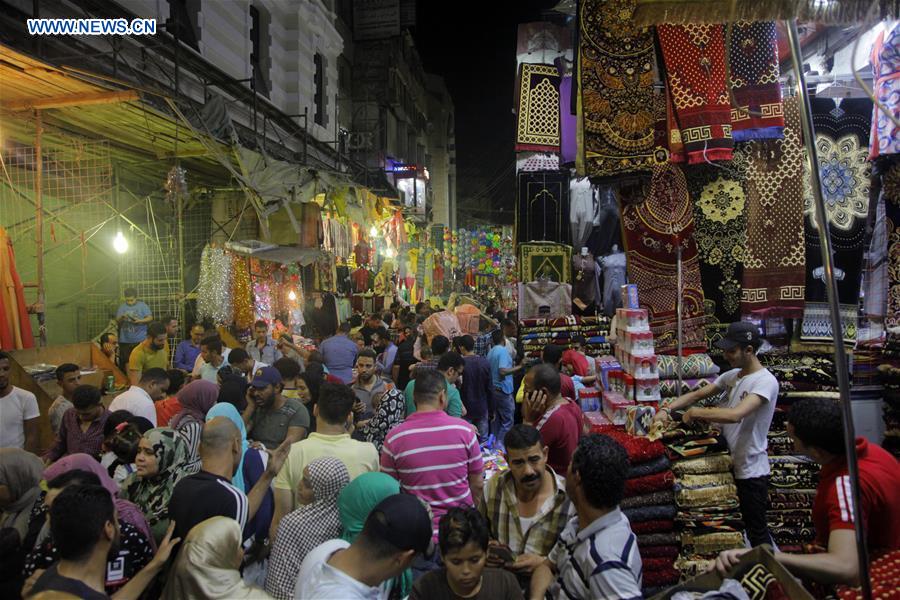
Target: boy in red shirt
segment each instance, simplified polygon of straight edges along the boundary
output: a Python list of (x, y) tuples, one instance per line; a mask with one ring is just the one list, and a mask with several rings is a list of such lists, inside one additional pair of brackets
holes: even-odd
[[(788, 430), (797, 451), (810, 457), (822, 465), (813, 508), (813, 520), (819, 544), (826, 548), (824, 553), (804, 555), (777, 553), (775, 558), (797, 575), (820, 583), (857, 585), (859, 576), (850, 483), (844, 451), (844, 437), (840, 404), (830, 399), (810, 398), (795, 402), (791, 407), (788, 420)], [(860, 497), (868, 547), (874, 552), (900, 549), (900, 463), (882, 448), (859, 437), (856, 442), (860, 484)], [(747, 550), (732, 550), (721, 553), (716, 566), (724, 573)]]

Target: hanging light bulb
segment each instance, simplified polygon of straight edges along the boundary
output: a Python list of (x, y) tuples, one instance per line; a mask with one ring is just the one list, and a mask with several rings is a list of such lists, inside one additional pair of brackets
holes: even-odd
[(387, 248), (384, 253), (384, 254), (387, 258), (392, 259), (396, 256), (396, 251), (392, 248)]
[(378, 233), (378, 231), (375, 225), (373, 225), (370, 229), (370, 231), (369, 232), (371, 237), (377, 237)]
[(122, 231), (118, 231), (113, 241), (113, 247), (116, 252), (120, 254), (127, 252), (129, 246), (128, 241), (125, 237)]
[(288, 295), (288, 299), (293, 302), (297, 300), (297, 295), (295, 291), (291, 289)]

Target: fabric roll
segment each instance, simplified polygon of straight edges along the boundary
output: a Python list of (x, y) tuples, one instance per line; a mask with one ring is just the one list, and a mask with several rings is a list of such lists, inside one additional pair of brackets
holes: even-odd
[(669, 470), (672, 467), (669, 458), (663, 455), (652, 460), (637, 464), (630, 467), (628, 471), (628, 478), (636, 478), (654, 474)]
[(655, 520), (674, 520), (677, 510), (674, 505), (657, 505), (655, 506), (650, 506), (627, 509), (623, 511), (628, 518), (630, 522), (634, 523)]
[(733, 463), (730, 455), (722, 454), (723, 455), (709, 456), (674, 462), (672, 469), (676, 476), (680, 476), (691, 473), (698, 474), (731, 471)]
[(517, 121), (516, 151), (560, 151), (560, 77), (555, 65), (523, 63), (520, 67)]
[(703, 487), (698, 489), (684, 489), (676, 490), (676, 501), (679, 506), (689, 507), (720, 506), (737, 506), (737, 487), (733, 484), (727, 484), (723, 485)]
[(757, 144), (749, 148), (746, 186), (747, 202), (747, 244), (741, 288), (741, 311), (745, 314), (754, 313), (761, 316), (800, 318), (804, 309), (805, 272), (806, 258), (804, 240), (803, 191), (803, 172), (804, 156), (801, 138), (798, 99), (789, 97), (784, 103), (784, 138)]
[(684, 532), (681, 536), (683, 551), (698, 554), (711, 554), (720, 552), (724, 550), (739, 548), (743, 546), (743, 534), (739, 532), (721, 533), (706, 534), (697, 536), (689, 532)]
[(678, 555), (680, 548), (676, 545), (646, 545), (648, 546), (640, 545), (639, 550), (642, 559), (647, 558), (663, 558), (674, 559)]
[(626, 430), (629, 434), (639, 436), (646, 436), (649, 432), (656, 410), (654, 407), (650, 406), (637, 405), (626, 408)]
[(623, 498), (620, 504), (620, 508), (627, 509), (645, 506), (668, 504), (674, 503), (674, 492), (671, 490), (663, 490), (665, 491), (654, 492), (647, 494)]
[(660, 380), (660, 395), (664, 398), (674, 398), (687, 393), (698, 390), (708, 385), (712, 385), (716, 380), (712, 377), (699, 378), (683, 379), (680, 390), (678, 387), (678, 379), (668, 379)]
[(666, 78), (674, 108), (674, 114), (688, 163), (692, 164), (731, 159), (733, 146), (730, 102), (726, 87), (724, 30), (721, 24), (692, 24), (683, 25), (663, 24), (657, 26), (657, 33), (665, 65)]
[(785, 123), (779, 76), (778, 54), (775, 22), (755, 22), (736, 22), (732, 27), (729, 51), (731, 71), (731, 85), (737, 105), (731, 109), (731, 119), (733, 126), (733, 138), (736, 143), (752, 140), (781, 139)]
[(623, 237), (627, 258), (628, 281), (637, 284), (640, 306), (648, 311), (657, 354), (677, 349), (677, 247), (682, 247), (682, 288), (683, 345), (687, 348), (704, 347), (704, 299), (697, 248), (694, 239), (694, 217), (684, 175), (677, 166), (669, 164), (655, 168), (647, 191), (635, 191), (643, 200), (635, 203), (625, 201), (628, 190), (620, 190), (619, 198)]
[[(708, 354), (700, 353), (682, 357), (682, 377), (686, 379), (711, 377), (719, 374), (720, 369)], [(677, 356), (659, 355), (657, 359), (657, 366), (660, 379), (677, 379)]]
[[(842, 338), (846, 344), (855, 343), (858, 325), (858, 308), (862, 265), (866, 239), (866, 225), (868, 216), (871, 163), (867, 161), (872, 104), (869, 99), (845, 99), (838, 106), (833, 99), (817, 98), (812, 101), (818, 159), (823, 186), (827, 223), (831, 239), (842, 321)], [(805, 220), (806, 271), (805, 308), (801, 333), (801, 340), (830, 342), (834, 338), (829, 315), (818, 231), (812, 219), (815, 211), (809, 174), (806, 172), (804, 206)]]
[(633, 533), (638, 534), (663, 533), (673, 531), (675, 528), (675, 524), (674, 520), (670, 520), (661, 519), (659, 520), (652, 520), (637, 522), (631, 522), (631, 526)]
[(670, 546), (678, 544), (680, 541), (680, 536), (675, 533), (661, 533), (659, 534), (646, 534), (637, 536), (638, 547), (642, 549), (653, 546)]
[(678, 478), (678, 485), (683, 489), (697, 489), (735, 483), (732, 473), (727, 472), (722, 473), (706, 474), (687, 474), (683, 475)]
[(660, 441), (652, 441), (647, 438), (631, 436), (624, 432), (620, 431), (611, 431), (604, 434), (611, 438), (624, 448), (627, 454), (632, 467), (658, 458), (664, 456), (665, 452), (665, 447)]
[(654, 127), (664, 108), (662, 97), (654, 89), (655, 54), (652, 28), (636, 26), (633, 19), (636, 0), (584, 0), (579, 7), (578, 114), (582, 127), (582, 141), (576, 159), (577, 172), (593, 176), (607, 176), (650, 169), (653, 165), (666, 160), (666, 152), (656, 143)]
[(671, 471), (663, 472), (642, 477), (626, 480), (624, 494), (626, 497), (636, 495), (647, 494), (653, 492), (671, 489), (674, 484), (674, 477)]

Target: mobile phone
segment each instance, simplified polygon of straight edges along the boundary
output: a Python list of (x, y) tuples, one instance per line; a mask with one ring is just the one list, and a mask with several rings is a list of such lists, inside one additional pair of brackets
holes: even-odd
[(505, 564), (515, 562), (516, 558), (509, 547), (504, 545), (493, 545), (488, 547), (488, 553), (500, 560)]

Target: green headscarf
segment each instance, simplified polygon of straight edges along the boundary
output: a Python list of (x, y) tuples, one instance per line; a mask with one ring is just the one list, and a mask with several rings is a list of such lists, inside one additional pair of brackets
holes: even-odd
[[(338, 499), (338, 507), (343, 530), (341, 538), (348, 542), (352, 543), (361, 532), (370, 513), (380, 501), (388, 497), (400, 493), (400, 486), (397, 480), (384, 473), (378, 472), (367, 472), (358, 476), (345, 487)], [(402, 597), (408, 596), (412, 588), (412, 569), (408, 569), (394, 580), (381, 584), (389, 589), (398, 586)]]

